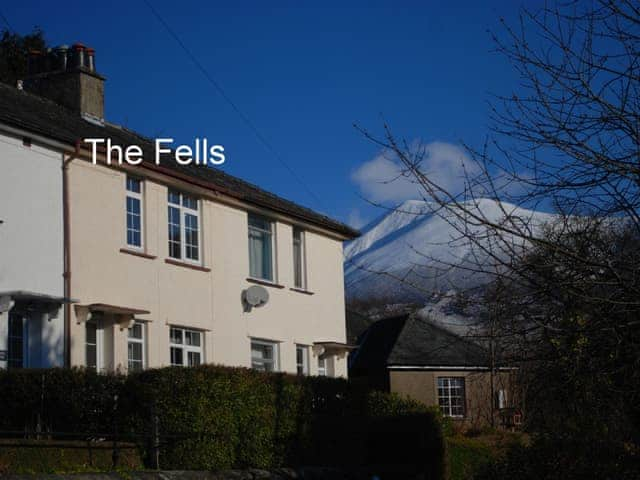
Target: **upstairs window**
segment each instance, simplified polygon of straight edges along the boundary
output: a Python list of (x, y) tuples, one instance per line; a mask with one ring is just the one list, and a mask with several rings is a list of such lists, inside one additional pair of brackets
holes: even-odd
[(134, 177), (126, 176), (126, 206), (127, 246), (139, 249), (143, 248), (143, 233), (142, 229), (143, 219), (143, 181)]
[(169, 257), (174, 259), (183, 260), (196, 263), (200, 261), (199, 248), (199, 233), (200, 229), (198, 200), (193, 197), (170, 189), (168, 192), (168, 239)]
[(171, 365), (178, 366), (196, 366), (203, 363), (203, 334), (199, 331), (174, 327), (170, 327), (170, 355)]
[(305, 239), (304, 231), (294, 227), (293, 230), (293, 254), (294, 276), (294, 287), (301, 289), (306, 289), (306, 264)]
[(253, 214), (249, 214), (248, 221), (249, 260), (250, 266), (250, 277), (270, 281), (274, 281), (274, 254), (273, 223), (269, 220), (263, 217)]
[(438, 377), (438, 400), (441, 411), (444, 416), (453, 417), (463, 417), (465, 410), (465, 380), (461, 377)]

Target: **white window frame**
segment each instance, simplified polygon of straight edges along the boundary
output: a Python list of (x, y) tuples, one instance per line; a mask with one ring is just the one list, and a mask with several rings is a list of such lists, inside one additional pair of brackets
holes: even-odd
[(320, 376), (328, 376), (327, 373), (327, 360), (326, 356), (320, 355), (317, 358), (317, 375)]
[(254, 360), (260, 362), (264, 363), (264, 359), (258, 359), (253, 356), (253, 344), (264, 346), (271, 347), (273, 352), (273, 368), (272, 372), (276, 372), (280, 371), (280, 357), (279, 359), (280, 352), (279, 343), (274, 341), (261, 339), (251, 338), (250, 342), (251, 354), (251, 367), (256, 368), (254, 365)]
[(24, 315), (17, 313), (9, 313), (9, 317), (13, 319), (19, 319), (20, 323), (21, 335), (22, 344), (22, 365), (18, 367), (14, 366), (10, 366), (11, 360), (12, 362), (10, 348), (12, 336), (10, 334), (11, 332), (10, 325), (7, 324), (7, 368), (26, 368), (28, 365), (28, 332), (27, 321)]
[(497, 390), (496, 395), (496, 407), (499, 411), (500, 410), (508, 408), (508, 399), (507, 390), (503, 388)]
[[(247, 233), (247, 237), (249, 244), (249, 278), (272, 283), (277, 283), (278, 274), (277, 269), (277, 249), (276, 222), (261, 214), (250, 212), (248, 212), (247, 223), (248, 228)], [(252, 274), (251, 269), (251, 256), (250, 233), (252, 229), (269, 234), (271, 238), (271, 268), (272, 278), (259, 277)], [(255, 217), (260, 218), (270, 224), (270, 232), (251, 225), (250, 218)]]
[[(198, 353), (200, 356), (200, 363), (197, 365), (203, 365), (205, 362), (205, 338), (204, 331), (196, 329), (176, 326), (170, 326), (169, 335), (169, 345), (170, 365), (175, 366), (180, 366), (189, 367), (189, 353)], [(182, 364), (174, 364), (171, 358), (171, 348), (182, 349)], [(194, 333), (199, 335), (200, 341), (200, 345), (188, 345), (185, 341), (187, 333)], [(171, 334), (171, 330), (181, 331), (181, 343), (174, 343), (173, 338)]]
[[(293, 258), (293, 270), (294, 287), (303, 290), (307, 290), (308, 281), (307, 276), (307, 266), (306, 243), (306, 231), (298, 227), (293, 227), (292, 232)], [(301, 284), (296, 284), (296, 269), (297, 271), (295, 250), (296, 246), (296, 233), (299, 232), (300, 236), (299, 242), (300, 244), (300, 254)]]
[[(310, 355), (309, 351), (310, 349), (308, 345), (296, 344), (296, 371), (298, 375), (308, 376), (310, 372), (309, 371), (309, 359)], [(302, 363), (298, 363), (298, 353), (301, 349), (302, 353)], [(298, 371), (301, 369), (303, 371)]]
[[(170, 188), (167, 191), (167, 213), (168, 241), (168, 258), (178, 261), (189, 263), (196, 265), (202, 265), (203, 261), (202, 234), (203, 230), (200, 212), (202, 208), (202, 203), (196, 196)], [(170, 208), (177, 209), (179, 213), (180, 225), (180, 258), (172, 256), (171, 251), (170, 244), (175, 242), (171, 240), (170, 232), (171, 228), (169, 213)], [(197, 223), (197, 259), (187, 258), (187, 246), (186, 223), (187, 215), (195, 216)], [(184, 205), (185, 197), (194, 200), (196, 204), (196, 209)], [(171, 194), (179, 195), (179, 204), (173, 203), (171, 200)]]
[[(146, 355), (147, 355), (146, 341), (147, 337), (147, 327), (146, 322), (135, 321), (133, 326), (128, 329), (127, 334), (127, 365), (128, 371), (136, 371), (131, 369), (130, 364), (132, 360), (129, 356), (129, 344), (140, 344), (142, 347), (141, 370), (145, 369), (147, 365)], [(130, 336), (130, 333), (137, 324), (141, 327), (142, 337), (140, 338)]]
[[(129, 212), (126, 204), (127, 200), (125, 200), (125, 242), (128, 248), (144, 251), (145, 241), (144, 227), (145, 221), (144, 194), (145, 190), (145, 183), (143, 179), (134, 176), (126, 175), (125, 180), (126, 198), (130, 198), (138, 200), (140, 205), (140, 245), (136, 245), (129, 243), (128, 234), (129, 230), (128, 219)], [(140, 183), (140, 192), (136, 192), (129, 190), (128, 185), (130, 179)]]
[(103, 371), (104, 365), (104, 334), (102, 326), (102, 320), (98, 319), (90, 319), (85, 322), (85, 366), (89, 367), (88, 362), (87, 351), (86, 351), (88, 343), (86, 336), (86, 329), (89, 324), (95, 325), (96, 333), (96, 341), (95, 345), (96, 353), (96, 364), (95, 368), (97, 372)]
[[(466, 411), (466, 386), (465, 377), (455, 376), (449, 376), (447, 377), (437, 377), (437, 392), (438, 404), (443, 416), (454, 418), (464, 418)], [(452, 399), (459, 398), (461, 399), (461, 406), (456, 406), (452, 405)], [(462, 413), (454, 413), (454, 408), (461, 407)], [(461, 395), (454, 395), (453, 392), (457, 390), (461, 390)], [(460, 385), (453, 385), (452, 381), (456, 382), (460, 382)]]

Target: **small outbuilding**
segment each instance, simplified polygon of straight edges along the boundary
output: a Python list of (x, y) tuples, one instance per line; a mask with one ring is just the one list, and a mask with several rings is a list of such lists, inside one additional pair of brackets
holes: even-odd
[(393, 392), (440, 408), (443, 415), (452, 419), (462, 429), (496, 426), (512, 427), (519, 422), (520, 414), (516, 407), (515, 368), (493, 365), (489, 351), (475, 341), (455, 334), (417, 314), (404, 314), (376, 321), (359, 336), (357, 349), (350, 355), (349, 376), (357, 382), (363, 382), (376, 389)]

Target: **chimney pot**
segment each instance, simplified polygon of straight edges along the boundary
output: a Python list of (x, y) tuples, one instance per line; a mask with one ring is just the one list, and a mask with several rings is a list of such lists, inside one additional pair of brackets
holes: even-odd
[(90, 70), (88, 71), (94, 72), (95, 70), (95, 50), (92, 48), (87, 48), (86, 51), (85, 62), (85, 66)]
[(61, 45), (51, 50), (44, 56), (41, 51), (33, 50), (29, 52), (28, 75), (24, 82), (24, 89), (49, 99), (75, 112), (100, 119), (104, 117), (104, 78), (95, 71), (95, 50), (80, 43), (76, 43), (69, 47), (65, 45)]

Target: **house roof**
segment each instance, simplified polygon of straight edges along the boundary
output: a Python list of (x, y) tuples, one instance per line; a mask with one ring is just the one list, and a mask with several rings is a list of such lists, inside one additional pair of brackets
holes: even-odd
[[(107, 123), (103, 125), (89, 121), (59, 105), (49, 100), (5, 84), (0, 83), (0, 122), (12, 127), (21, 129), (67, 144), (75, 146), (76, 142), (85, 138), (110, 138), (113, 144), (123, 146), (134, 144), (142, 148), (146, 163), (152, 164), (155, 157), (155, 147), (151, 140), (135, 132), (119, 126)], [(359, 232), (340, 222), (262, 189), (250, 183), (228, 174), (219, 169), (193, 165), (183, 166), (174, 161), (171, 156), (161, 157), (161, 166), (205, 185), (211, 189), (252, 204), (303, 220), (350, 238), (358, 236)]]
[(407, 314), (380, 320), (374, 323), (362, 336), (360, 346), (352, 361), (352, 369), (358, 371), (392, 367), (487, 367), (489, 363), (488, 353), (481, 346), (445, 330), (435, 325), (427, 319), (416, 315)]

